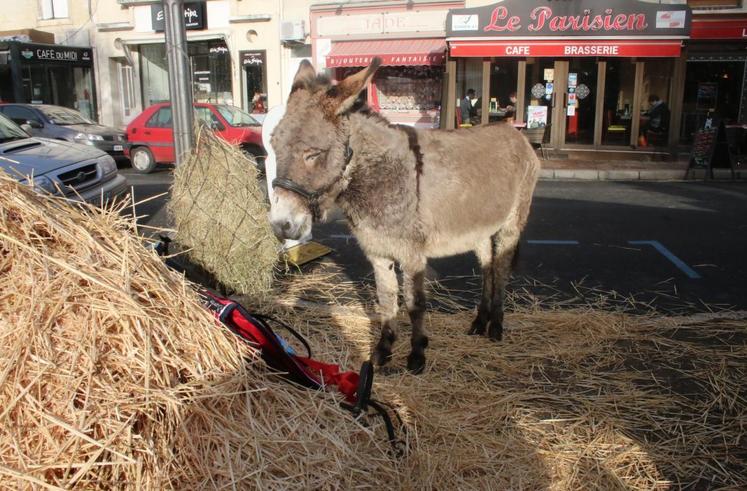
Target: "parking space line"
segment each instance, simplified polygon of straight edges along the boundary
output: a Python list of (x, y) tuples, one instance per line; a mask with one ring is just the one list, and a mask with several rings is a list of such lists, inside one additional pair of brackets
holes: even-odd
[(670, 251), (662, 244), (658, 241), (652, 240), (644, 240), (642, 241), (627, 241), (631, 245), (650, 245), (671, 262), (691, 279), (701, 279), (700, 275), (684, 262)]
[(527, 240), (527, 244), (546, 245), (579, 245), (579, 242), (574, 240)]

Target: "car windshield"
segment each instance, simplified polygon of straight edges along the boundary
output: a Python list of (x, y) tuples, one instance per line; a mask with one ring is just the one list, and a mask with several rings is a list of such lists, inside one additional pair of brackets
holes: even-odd
[(76, 111), (68, 108), (49, 106), (40, 106), (39, 108), (53, 123), (58, 125), (95, 124), (94, 122), (89, 120)]
[(4, 116), (0, 115), (0, 143), (13, 140), (20, 139), (24, 139), (30, 137), (24, 131), (13, 122), (9, 119)]
[(228, 105), (217, 105), (216, 107), (221, 115), (230, 125), (235, 127), (248, 126), (257, 126), (261, 124), (249, 114), (242, 110), (234, 106)]

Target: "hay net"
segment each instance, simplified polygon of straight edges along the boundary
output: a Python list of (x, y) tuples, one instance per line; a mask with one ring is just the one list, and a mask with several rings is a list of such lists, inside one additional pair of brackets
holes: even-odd
[(189, 258), (213, 274), (221, 284), (241, 294), (261, 295), (270, 289), (278, 256), (278, 243), (273, 234), (267, 217), (268, 207), (259, 184), (256, 166), (239, 148), (217, 137), (209, 129), (202, 127), (197, 130), (196, 146), (188, 161), (176, 167), (169, 209), (174, 219), (177, 243), (188, 250)]

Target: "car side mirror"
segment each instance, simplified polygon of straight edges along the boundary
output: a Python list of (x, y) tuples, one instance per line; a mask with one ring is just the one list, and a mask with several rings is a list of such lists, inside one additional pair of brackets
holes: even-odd
[(35, 120), (27, 120), (26, 123), (30, 128), (33, 128), (38, 129), (43, 128), (44, 125), (40, 122)]
[(29, 133), (33, 130), (32, 129), (31, 125), (24, 123), (20, 125), (20, 128), (27, 133)]

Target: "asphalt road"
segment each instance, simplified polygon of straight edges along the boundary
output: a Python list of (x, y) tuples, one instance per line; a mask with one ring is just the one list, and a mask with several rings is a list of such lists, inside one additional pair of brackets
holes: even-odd
[[(602, 297), (608, 307), (683, 312), (747, 308), (747, 182), (620, 182), (604, 181), (582, 182), (541, 181), (537, 188), (528, 225), (521, 242), (521, 253), (511, 286), (519, 301), (585, 304), (599, 302)], [(313, 268), (336, 263), (349, 279), (372, 283), (372, 270), (350, 233), (343, 217), (314, 228), (314, 239), (333, 248), (334, 253), (306, 267)], [(467, 301), (474, 301), (477, 294), (477, 262), (470, 254), (430, 261), (428, 277), (455, 291)], [(166, 192), (172, 179), (168, 168), (143, 177), (126, 168), (121, 170), (129, 179), (138, 200)], [(169, 226), (164, 197), (137, 206), (141, 223), (153, 226)]]

